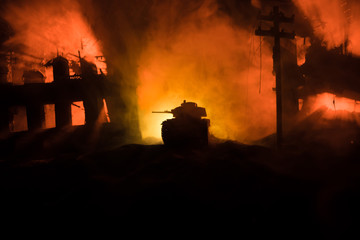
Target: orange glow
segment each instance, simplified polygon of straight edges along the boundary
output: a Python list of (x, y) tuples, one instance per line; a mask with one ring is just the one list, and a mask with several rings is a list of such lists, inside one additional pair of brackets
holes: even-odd
[(56, 127), (55, 112), (55, 104), (46, 104), (45, 106), (44, 104), (45, 120), (45, 128), (52, 128)]
[[(102, 56), (102, 49), (101, 44), (95, 37), (90, 26), (83, 15), (77, 1), (65, 0), (53, 1), (45, 3), (40, 0), (22, 1), (22, 5), (10, 2), (5, 6), (4, 17), (11, 25), (15, 33), (5, 44), (10, 49), (15, 52), (18, 60), (14, 67), (18, 73), (12, 81), (15, 84), (23, 84), (22, 75), (23, 70), (30, 69), (36, 69), (42, 72), (46, 77), (44, 82), (48, 83), (53, 81), (53, 75), (52, 68), (45, 68), (44, 63), (60, 54), (69, 60), (79, 61), (78, 52), (80, 50), (80, 56), (88, 61), (95, 63), (98, 69), (98, 73), (107, 73), (105, 60)], [(72, 121), (73, 125), (83, 125), (85, 121), (84, 107), (82, 102), (75, 102), (79, 107), (72, 105), (71, 109), (72, 113)], [(55, 121), (54, 104), (45, 106), (45, 127), (50, 128), (55, 127)], [(24, 124), (20, 125), (19, 118), (24, 116), (19, 114), (15, 116), (15, 127), (12, 126), (13, 131), (25, 130)]]
[(110, 123), (110, 118), (109, 117), (108, 110), (107, 106), (106, 101), (107, 100), (103, 99), (103, 104), (104, 108), (103, 106), (103, 112), (105, 116), (106, 121), (104, 122)]
[[(18, 58), (20, 58), (17, 68), (33, 68), (37, 69), (47, 61), (57, 56), (57, 54), (62, 55), (68, 59), (77, 60), (78, 51), (80, 51), (81, 57), (85, 57), (89, 61), (93, 62), (106, 73), (106, 65), (103, 59), (96, 58), (96, 56), (102, 56), (101, 44), (95, 37), (89, 25), (81, 12), (79, 4), (75, 1), (67, 0), (54, 1), (45, 3), (39, 0), (32, 1), (23, 1), (21, 5), (14, 3), (7, 4), (4, 18), (10, 23), (16, 34), (6, 42), (6, 45), (19, 54)], [(46, 71), (46, 82), (52, 82), (52, 75), (51, 71)], [(21, 81), (20, 79), (14, 79), (15, 83)], [(33, 56), (36, 58), (30, 58), (27, 56)], [(28, 65), (32, 62), (33, 66)]]
[(339, 0), (319, 0), (315, 1), (311, 0), (294, 0), (295, 4), (300, 8), (309, 19), (316, 35), (322, 39), (327, 43), (329, 48), (333, 48), (335, 46), (339, 46), (344, 41), (345, 31), (344, 24), (345, 26), (346, 21), (344, 13), (344, 9), (342, 9)]
[(324, 93), (311, 97), (310, 97), (309, 101), (312, 102), (311, 111), (312, 112), (313, 112), (323, 107), (326, 107), (329, 111), (327, 115), (324, 117), (331, 118), (332, 118), (336, 116), (336, 112), (344, 112), (344, 111), (352, 113), (359, 113), (360, 111), (360, 106), (358, 101), (352, 99), (341, 97), (337, 97), (336, 95), (329, 93)]
[(345, 39), (348, 38), (348, 51), (355, 55), (360, 55), (360, 34), (358, 30), (360, 26), (360, 1), (336, 0), (293, 0), (293, 1), (310, 21), (316, 36), (323, 40), (324, 44), (326, 44), (329, 49), (339, 46), (344, 43)]
[[(217, 12), (217, 6), (214, 1), (205, 1), (199, 9), (185, 18), (175, 26), (171, 25), (176, 17), (176, 11), (165, 11), (155, 14), (156, 20), (149, 33), (149, 41), (141, 55), (138, 69), (139, 85), (137, 89), (139, 109), (140, 125), (143, 137), (155, 137), (160, 138), (161, 130), (161, 122), (166, 119), (172, 118), (172, 114), (152, 114), (153, 110), (170, 110), (178, 106), (185, 100), (195, 102), (200, 106), (206, 108), (207, 114), (211, 122), (210, 132), (217, 137), (249, 142), (275, 132), (275, 94), (272, 90), (275, 84), (272, 72), (272, 52), (270, 43), (262, 42), (262, 59), (263, 63), (261, 89), (259, 81), (259, 38), (254, 36), (254, 29), (245, 29), (236, 27), (230, 18)], [(174, 29), (169, 35), (169, 29)], [(163, 6), (169, 8), (175, 6)]]
[(75, 102), (71, 105), (72, 123), (73, 126), (82, 125), (86, 124), (85, 123), (85, 112), (83, 104), (83, 102), (81, 101), (77, 102)]
[(309, 38), (305, 38), (295, 37), (296, 44), (297, 50), (297, 65), (300, 66), (305, 63), (306, 58), (306, 53), (307, 49), (311, 46), (310, 40)]

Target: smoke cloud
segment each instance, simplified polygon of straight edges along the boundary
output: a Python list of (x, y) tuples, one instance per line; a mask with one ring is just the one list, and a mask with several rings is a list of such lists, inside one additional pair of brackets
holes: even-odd
[[(105, 55), (110, 80), (118, 85), (117, 89), (120, 101), (117, 106), (108, 105), (109, 109), (119, 109), (110, 118), (116, 118), (135, 135), (140, 127), (143, 137), (160, 137), (161, 122), (171, 116), (151, 114), (152, 110), (169, 110), (180, 105), (183, 100), (198, 102), (199, 106), (205, 107), (211, 122), (210, 132), (217, 137), (232, 139), (244, 142), (250, 142), (275, 132), (275, 94), (272, 89), (276, 86), (272, 72), (272, 43), (261, 40), (253, 34), (257, 26), (256, 17), (256, 7), (260, 5), (259, 1), (246, 1), (239, 3), (231, 0), (218, 2), (214, 0), (200, 1), (153, 1), (147, 0), (127, 1), (63, 0), (46, 5), (41, 1), (23, 1), (9, 2), (5, 12), (5, 18), (14, 28), (16, 35), (7, 43), (12, 46), (20, 46), (33, 55), (47, 57), (56, 55), (56, 51), (75, 53), (80, 49), (89, 48), (85, 51), (88, 56)], [(260, 51), (262, 66), (260, 70)]]
[[(222, 11), (216, 1), (199, 2), (190, 6), (180, 1), (162, 2), (151, 9), (151, 15), (154, 20), (150, 25), (147, 34), (147, 42), (140, 56), (138, 69), (139, 85), (137, 90), (141, 128), (144, 136), (160, 136), (161, 121), (169, 117), (151, 114), (151, 110), (169, 110), (177, 106), (184, 100), (193, 101), (206, 108), (212, 124), (210, 130), (216, 137), (231, 139), (247, 142), (257, 139), (273, 132), (275, 127), (275, 95), (272, 91), (274, 80), (272, 73), (272, 52), (269, 44), (263, 42), (262, 49), (262, 74), (261, 87), (259, 80), (260, 71), (259, 48), (259, 39), (254, 37), (254, 25), (249, 26), (247, 22), (237, 23), (226, 11)], [(184, 9), (188, 11), (180, 11)]]
[(102, 55), (100, 42), (94, 36), (90, 27), (84, 18), (81, 11), (80, 6), (76, 1), (63, 0), (59, 1), (54, 1), (44, 4), (43, 1), (36, 0), (34, 1), (10, 1), (5, 6), (2, 15), (5, 20), (9, 22), (15, 33), (5, 44), (10, 50), (20, 53), (20, 58), (28, 63), (28, 68), (34, 67), (29, 62), (40, 63), (42, 59), (49, 60), (59, 54), (72, 59), (80, 50), (82, 55), (86, 57), (91, 61), (95, 61), (95, 56)]
[(355, 55), (360, 55), (360, 46), (359, 42), (360, 36), (358, 32), (360, 25), (360, 4), (358, 1), (350, 0), (332, 0), (328, 1), (322, 0), (316, 1), (304, 0), (293, 0), (296, 6), (298, 7), (311, 23), (315, 36), (322, 40), (325, 45), (330, 49), (339, 46), (348, 40), (348, 50)]

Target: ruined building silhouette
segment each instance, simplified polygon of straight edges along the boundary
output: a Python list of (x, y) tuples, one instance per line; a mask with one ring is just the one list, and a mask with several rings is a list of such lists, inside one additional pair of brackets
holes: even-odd
[(45, 115), (44, 104), (55, 104), (55, 120), (56, 128), (61, 128), (67, 126), (72, 125), (71, 106), (73, 102), (83, 101), (85, 112), (85, 123), (91, 125), (95, 123), (101, 115), (104, 105), (104, 100), (106, 97), (107, 82), (103, 74), (97, 74), (97, 70), (95, 65), (80, 58), (81, 74), (70, 75), (69, 70), (69, 63), (67, 59), (61, 56), (57, 56), (44, 66), (53, 66), (53, 82), (49, 83), (45, 83), (45, 77), (39, 70), (30, 70), (24, 71), (23, 77), (24, 85), (14, 85), (6, 81), (7, 71), (3, 71), (1, 76), (0, 97), (0, 127), (3, 132), (10, 132), (9, 125), (12, 117), (9, 109), (13, 106), (25, 106), (26, 110), (28, 130), (31, 131), (44, 128)]

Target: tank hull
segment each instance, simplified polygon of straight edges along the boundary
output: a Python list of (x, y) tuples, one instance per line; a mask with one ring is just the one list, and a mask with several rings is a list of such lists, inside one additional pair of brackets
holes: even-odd
[(170, 146), (204, 146), (208, 145), (209, 123), (209, 119), (194, 119), (188, 118), (190, 119), (168, 119), (162, 123), (162, 138), (165, 145)]

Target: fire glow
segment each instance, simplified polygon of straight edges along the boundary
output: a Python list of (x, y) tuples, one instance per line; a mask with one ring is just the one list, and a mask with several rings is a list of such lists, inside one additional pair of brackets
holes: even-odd
[[(158, 23), (150, 33), (150, 41), (141, 56), (138, 73), (140, 81), (138, 89), (138, 99), (142, 133), (144, 137), (151, 136), (160, 137), (160, 125), (162, 121), (172, 116), (166, 115), (151, 115), (151, 110), (170, 110), (180, 104), (184, 99), (195, 102), (206, 108), (212, 124), (210, 130), (215, 136), (243, 141), (256, 139), (274, 132), (275, 120), (275, 94), (270, 91), (274, 86), (274, 79), (272, 72), (271, 46), (264, 44), (262, 58), (264, 68), (262, 74), (263, 80), (260, 95), (259, 91), (259, 65), (258, 52), (254, 51), (246, 55), (247, 50), (251, 49), (251, 36), (254, 31), (242, 27), (234, 28), (230, 18), (223, 16), (219, 16), (217, 6), (213, 1), (206, 1), (197, 12), (187, 18), (172, 31), (173, 35), (167, 35), (165, 30), (172, 29), (171, 20), (176, 17), (173, 12), (157, 15)], [(317, 36), (331, 49), (344, 43), (345, 37), (349, 38), (349, 48), (353, 53), (357, 52), (357, 43), (355, 35), (347, 35), (353, 27), (357, 26), (360, 22), (352, 17), (353, 13), (357, 11), (356, 4), (348, 5), (336, 0), (328, 2), (324, 1), (294, 1), (297, 7), (308, 17)], [(311, 107), (313, 111), (324, 106), (335, 113), (339, 111), (358, 112), (357, 104), (355, 100), (335, 96), (329, 93), (317, 95)], [(298, 38), (298, 65), (304, 64), (306, 51), (310, 44), (309, 39)], [(258, 50), (260, 42), (255, 42)], [(257, 0), (255, 5), (262, 6)], [(352, 12), (347, 11), (351, 6)]]
[(337, 97), (336, 95), (329, 93), (323, 93), (317, 95), (310, 100), (312, 103), (312, 111), (315, 111), (323, 107), (325, 107), (329, 110), (331, 111), (328, 117), (335, 117), (337, 111), (339, 112), (344, 111), (352, 113), (359, 113), (360, 111), (360, 102), (353, 99), (351, 99), (343, 97)]
[[(46, 83), (53, 82), (52, 67), (45, 68), (44, 64), (51, 59), (59, 55), (63, 56), (74, 63), (79, 63), (79, 57), (85, 58), (88, 61), (95, 63), (99, 72), (107, 73), (105, 60), (102, 56), (101, 44), (95, 37), (88, 23), (84, 17), (79, 5), (77, 1), (62, 0), (45, 4), (43, 1), (22, 1), (22, 3), (8, 3), (4, 12), (4, 18), (10, 23), (15, 33), (5, 44), (10, 51), (14, 53), (17, 60), (14, 65), (8, 81), (16, 85), (20, 85), (24, 84), (22, 76), (23, 71), (34, 69), (38, 70), (44, 74)], [(85, 121), (84, 116), (84, 109), (81, 103), (72, 106), (72, 121), (73, 125), (83, 125)], [(51, 128), (55, 126), (54, 113), (54, 107), (45, 106), (45, 128)], [(14, 119), (16, 126), (11, 128), (14, 131), (22, 131), (27, 129), (25, 122), (27, 118), (22, 117)], [(80, 74), (73, 69), (70, 65), (70, 74)], [(25, 110), (19, 107), (16, 112)]]
[[(212, 1), (205, 1), (200, 8), (186, 16), (175, 26), (171, 25), (178, 16), (172, 11), (167, 11), (156, 15), (157, 20), (150, 30), (149, 35), (150, 40), (141, 55), (138, 68), (139, 84), (137, 91), (138, 98), (140, 125), (143, 137), (155, 137), (160, 138), (162, 121), (173, 116), (166, 114), (152, 114), (152, 110), (170, 110), (178, 106), (185, 100), (195, 102), (200, 106), (206, 108), (207, 114), (211, 122), (210, 132), (217, 137), (237, 140), (245, 142), (263, 137), (274, 132), (275, 128), (275, 93), (271, 90), (274, 86), (274, 77), (272, 73), (272, 60), (271, 45), (263, 43), (263, 76), (260, 88), (259, 77), (259, 38), (254, 37), (254, 28), (237, 27), (228, 16), (219, 13), (217, 4)], [(172, 35), (167, 34), (168, 29), (172, 29)], [(171, 9), (177, 6), (166, 6)]]
[(90, 27), (84, 18), (76, 1), (62, 0), (60, 3), (46, 4), (42, 1), (24, 1), (22, 5), (9, 4), (4, 18), (10, 23), (16, 34), (7, 41), (6, 45), (11, 49), (25, 53), (29, 56), (34, 56), (49, 60), (53, 58), (58, 54), (68, 57), (78, 55), (78, 50), (84, 56), (94, 61), (100, 69), (105, 66), (96, 60), (95, 56), (102, 56), (100, 42), (94, 36)]
[(319, 0), (315, 1), (309, 0), (292, 0), (295, 4), (304, 14), (309, 19), (316, 36), (320, 38), (329, 49), (340, 46), (342, 44), (347, 41), (349, 52), (356, 55), (360, 55), (360, 45), (358, 40), (360, 37), (358, 29), (360, 25), (360, 5), (358, 1), (344, 0)]
[[(130, 83), (120, 80), (122, 85), (136, 85), (139, 118), (142, 136), (160, 138), (162, 121), (172, 116), (168, 114), (151, 114), (155, 110), (170, 110), (180, 105), (183, 100), (192, 101), (205, 108), (211, 123), (210, 132), (217, 137), (247, 142), (264, 137), (275, 132), (276, 115), (272, 52), (272, 42), (254, 36), (255, 26), (250, 26), (244, 23), (235, 23), (234, 17), (222, 11), (217, 1), (209, 0), (196, 3), (185, 3), (192, 5), (186, 13), (180, 11), (184, 5), (183, 1), (160, 1), (149, 9), (149, 21), (141, 47), (137, 49), (134, 41), (136, 34), (132, 35), (124, 31), (124, 41), (131, 42), (133, 48), (125, 46), (128, 55), (120, 56), (108, 55), (113, 58), (112, 64), (119, 68), (125, 79), (135, 83)], [(81, 56), (94, 63), (105, 72), (106, 68), (104, 61), (97, 61), (97, 56), (102, 56), (102, 47), (85, 18), (78, 1), (62, 0), (57, 3), (44, 4), (42, 0), (24, 1), (22, 5), (9, 4), (5, 18), (10, 22), (16, 33), (6, 44), (12, 48), (43, 59), (50, 59), (59, 54), (71, 60), (78, 60), (77, 54), (80, 49)], [(310, 20), (316, 36), (325, 42), (329, 49), (338, 46), (344, 42), (344, 37), (349, 32), (349, 48), (355, 55), (357, 51), (356, 30), (351, 30), (358, 26), (360, 22), (354, 16), (358, 9), (355, 3), (351, 4), (352, 13), (347, 12), (348, 5), (341, 6), (341, 1), (301, 1), (293, 0), (295, 4)], [(335, 111), (345, 110), (351, 112), (359, 112), (356, 100), (335, 97), (328, 92), (317, 96), (311, 109), (317, 109), (322, 106)], [(308, 39), (299, 38), (297, 42), (298, 48), (298, 65), (305, 61), (306, 50), (310, 43)], [(47, 69), (45, 73), (47, 77), (46, 82), (50, 81), (52, 72)], [(251, 1), (253, 5), (260, 8), (263, 1)], [(30, 68), (34, 67), (26, 63), (19, 67)], [(21, 78), (15, 78), (12, 83), (19, 84)], [(134, 118), (126, 116), (122, 118), (135, 122)], [(72, 119), (74, 123), (82, 117)], [(112, 49), (113, 44), (106, 49)], [(132, 73), (132, 67), (137, 70)], [(343, 28), (345, 24), (349, 29)]]

